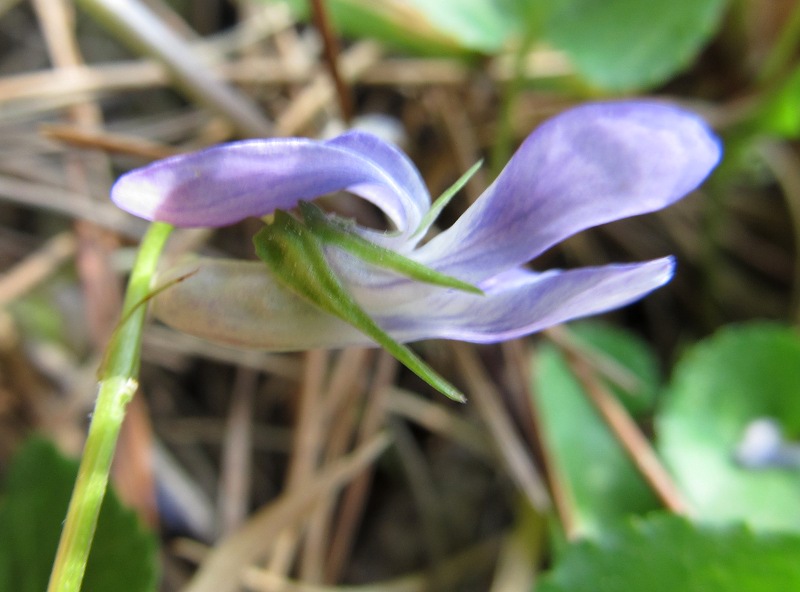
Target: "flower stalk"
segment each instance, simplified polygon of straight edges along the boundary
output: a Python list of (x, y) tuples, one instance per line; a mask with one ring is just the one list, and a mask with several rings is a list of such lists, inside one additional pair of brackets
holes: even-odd
[(100, 372), (98, 394), (76, 482), (69, 505), (47, 592), (79, 592), (85, 571), (100, 510), (107, 486), (109, 473), (126, 408), (138, 386), (142, 332), (151, 282), (161, 253), (172, 228), (168, 223), (153, 223), (143, 238), (129, 282), (123, 306), (122, 320), (112, 336)]

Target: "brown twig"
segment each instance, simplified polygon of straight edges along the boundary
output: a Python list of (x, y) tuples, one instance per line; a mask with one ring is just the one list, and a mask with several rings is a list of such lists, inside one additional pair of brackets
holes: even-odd
[(323, 39), (325, 61), (334, 84), (342, 116), (345, 122), (350, 122), (354, 115), (354, 109), (352, 93), (350, 88), (345, 82), (340, 72), (338, 60), (339, 54), (339, 47), (324, 0), (310, 0), (314, 25), (320, 33)]
[(636, 467), (667, 509), (677, 514), (689, 515), (690, 508), (648, 441), (617, 399), (605, 388), (595, 373), (587, 363), (574, 355), (567, 353), (567, 361), (592, 402)]
[(62, 142), (66, 144), (80, 148), (98, 149), (108, 153), (115, 153), (136, 156), (152, 160), (160, 159), (180, 153), (180, 150), (159, 143), (147, 141), (140, 138), (119, 135), (101, 131), (82, 129), (73, 125), (43, 124), (40, 128), (42, 135), (48, 138)]
[[(328, 77), (320, 74), (312, 79), (284, 110), (276, 120), (276, 135), (283, 136), (295, 135), (301, 132), (316, 115), (330, 103), (335, 92)], [(342, 74), (346, 80), (356, 80), (365, 71), (379, 61), (381, 49), (374, 41), (362, 41), (349, 48), (341, 54), (340, 62)]]

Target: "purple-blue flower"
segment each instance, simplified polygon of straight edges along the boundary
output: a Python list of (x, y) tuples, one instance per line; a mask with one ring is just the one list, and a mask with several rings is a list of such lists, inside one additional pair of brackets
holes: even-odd
[[(185, 227), (229, 225), (249, 216), (262, 216), (341, 189), (367, 199), (383, 211), (394, 228), (388, 232), (353, 226), (362, 237), (436, 270), (480, 287), (484, 296), (423, 283), (369, 263), (331, 244), (324, 247), (328, 263), (352, 296), (383, 330), (400, 342), (439, 338), (488, 343), (525, 335), (571, 319), (599, 313), (630, 303), (667, 282), (673, 274), (673, 260), (668, 257), (647, 262), (567, 270), (530, 271), (525, 264), (552, 246), (581, 230), (665, 207), (695, 189), (720, 160), (720, 143), (700, 118), (674, 107), (652, 102), (632, 101), (579, 106), (547, 121), (528, 137), (497, 179), (455, 224), (422, 245), (427, 228), (421, 226), (432, 202), (418, 171), (404, 154), (374, 136), (354, 131), (327, 141), (276, 139), (242, 141), (164, 160), (122, 176), (112, 190), (112, 199), (122, 208), (138, 216)], [(166, 272), (163, 281), (198, 271), (155, 297), (154, 309), (158, 318), (180, 330), (220, 342), (279, 351), (373, 343), (360, 331), (298, 297), (274, 278), (262, 262), (203, 258), (191, 260)]]

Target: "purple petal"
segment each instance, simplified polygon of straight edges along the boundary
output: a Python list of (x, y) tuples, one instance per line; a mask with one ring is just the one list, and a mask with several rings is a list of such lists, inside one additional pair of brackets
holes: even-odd
[(615, 220), (657, 210), (672, 203), (697, 187), (718, 162), (721, 152), (719, 141), (699, 117), (673, 107), (649, 102), (623, 102), (585, 105), (568, 111), (544, 123), (526, 140), (495, 182), (453, 226), (422, 247), (415, 258), (421, 262), (468, 281), (478, 281), (527, 262), (556, 243), (584, 229)]
[(434, 296), (416, 304), (413, 308), (394, 316), (376, 315), (378, 322), (397, 339), (403, 341), (433, 338), (440, 338), (481, 343), (492, 343), (527, 335), (570, 320), (605, 312), (629, 304), (668, 282), (673, 275), (674, 265), (672, 258), (665, 258), (643, 263), (586, 268), (564, 271), (551, 271), (541, 274), (516, 270), (501, 281), (493, 280), (491, 286), (484, 286), (487, 295), (483, 298), (455, 291), (445, 295)]
[(403, 153), (372, 135), (359, 132), (351, 132), (325, 143), (302, 139), (273, 139), (236, 142), (162, 160), (123, 175), (112, 188), (111, 199), (128, 212), (147, 219), (163, 221), (179, 226), (221, 226), (234, 223), (246, 217), (267, 215), (278, 209), (291, 209), (300, 200), (308, 200), (343, 189), (358, 194), (382, 209), (403, 235), (413, 233), (429, 206), (430, 199), (417, 170)]
[[(401, 279), (391, 287), (373, 290), (350, 286), (367, 312), (398, 341), (406, 342), (435, 338), (491, 343), (529, 334), (568, 320), (607, 311), (628, 304), (667, 282), (673, 273), (673, 259), (665, 258), (646, 263), (550, 272), (539, 274), (518, 270), (508, 273), (484, 286), (487, 295), (482, 297)], [(263, 263), (216, 259), (200, 259), (173, 268), (159, 283), (196, 270), (195, 274), (161, 293), (154, 300), (154, 315), (165, 323), (186, 333), (223, 344), (276, 351), (294, 351), (315, 348), (336, 348), (354, 345), (375, 345), (371, 340), (346, 323), (317, 309), (281, 286), (265, 271)]]

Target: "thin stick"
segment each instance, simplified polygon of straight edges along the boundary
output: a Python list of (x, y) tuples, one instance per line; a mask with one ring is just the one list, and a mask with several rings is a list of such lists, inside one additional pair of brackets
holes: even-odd
[(114, 134), (102, 131), (82, 129), (76, 126), (53, 124), (43, 124), (40, 128), (41, 133), (46, 137), (80, 148), (90, 148), (102, 150), (108, 153), (115, 153), (136, 156), (153, 160), (164, 158), (180, 153), (181, 151), (170, 146), (145, 140), (140, 138)]
[(327, 66), (334, 83), (342, 117), (348, 123), (352, 120), (354, 113), (354, 108), (352, 94), (350, 88), (345, 82), (340, 72), (338, 62), (339, 47), (324, 0), (311, 0), (312, 16), (314, 24), (322, 36), (324, 45), (324, 54)]

